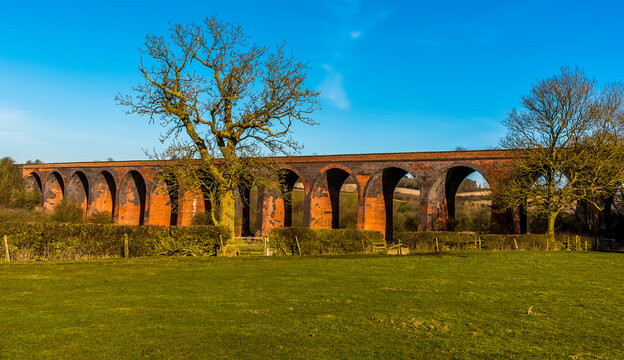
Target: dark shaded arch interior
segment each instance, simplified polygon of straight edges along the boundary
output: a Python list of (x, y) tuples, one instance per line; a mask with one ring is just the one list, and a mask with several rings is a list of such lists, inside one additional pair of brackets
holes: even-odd
[(57, 172), (53, 172), (48, 179), (48, 182), (51, 177), (54, 177), (58, 183), (60, 188), (61, 188), (61, 192), (64, 196), (65, 194), (65, 185), (63, 181), (62, 176)]
[(130, 173), (136, 186), (139, 197), (140, 205), (139, 225), (144, 225), (145, 210), (146, 202), (146, 184), (142, 176), (139, 172), (133, 170)]
[(111, 173), (107, 171), (102, 171), (101, 174), (104, 178), (106, 182), (111, 195), (111, 201), (113, 205), (112, 206), (111, 215), (114, 220), (115, 212), (115, 208), (117, 193), (116, 185), (115, 180)]
[(241, 213), (241, 236), (252, 236), (250, 216), (251, 208), (251, 187), (247, 185), (248, 186), (240, 186), (239, 191), (241, 199), (242, 212)]
[(86, 175), (82, 172), (80, 171), (76, 171), (73, 176), (77, 177), (82, 185), (82, 189), (84, 192), (87, 205), (89, 201), (90, 200), (89, 187), (88, 181)]
[(200, 190), (201, 190), (204, 203), (204, 212), (210, 214), (212, 210), (213, 205), (216, 206), (216, 204), (213, 204), (211, 200), (212, 198), (212, 194), (215, 194), (215, 184), (214, 180), (207, 172), (202, 170), (197, 173), (197, 176), (200, 182)]
[(382, 185), (385, 209), (386, 217), (385, 228), (386, 226), (386, 241), (391, 241), (393, 238), (393, 204), (394, 192), (398, 183), (408, 173), (405, 170), (394, 167), (383, 169), (382, 176)]
[(292, 227), (292, 214), (293, 210), (292, 205), (292, 192), (296, 183), (299, 179), (299, 177), (294, 171), (290, 170), (283, 170), (281, 178), (284, 203), (285, 210), (284, 213), (284, 227)]
[(466, 177), (477, 171), (473, 168), (462, 166), (452, 168), (447, 171), (445, 185), (445, 193), (447, 208), (448, 219), (447, 226), (447, 230), (452, 231), (454, 230), (456, 225), (455, 212), (456, 208), (455, 199), (457, 191), (459, 187)]
[(35, 184), (36, 182), (39, 191), (42, 192), (43, 192), (42, 182), (40, 176), (35, 172), (33, 172), (28, 175), (31, 176), (35, 179)]
[(332, 213), (331, 228), (336, 229), (340, 228), (339, 218), (340, 220), (340, 193), (342, 186), (347, 178), (351, 175), (344, 170), (334, 168), (326, 171), (328, 190), (332, 209)]
[(27, 184), (30, 186), (30, 190), (38, 193), (39, 199), (39, 206), (43, 206), (44, 199), (43, 192), (43, 187), (41, 179), (38, 173), (34, 172), (31, 172), (28, 177), (32, 179), (33, 180), (28, 180)]
[(174, 226), (178, 224), (179, 206), (179, 186), (177, 181), (171, 177), (167, 176), (164, 179), (170, 201), (170, 206), (171, 210), (170, 217), (170, 226)]

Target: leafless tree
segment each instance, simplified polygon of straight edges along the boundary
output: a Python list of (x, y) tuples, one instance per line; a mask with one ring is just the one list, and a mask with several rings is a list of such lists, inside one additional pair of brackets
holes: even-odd
[(554, 239), (555, 222), (557, 215), (565, 208), (580, 200), (586, 201), (599, 209), (603, 205), (599, 200), (621, 186), (624, 176), (624, 99), (622, 85), (613, 84), (600, 88), (579, 69), (562, 68), (560, 74), (538, 82), (532, 89), (530, 95), (522, 98), (522, 108), (510, 111), (506, 120), (507, 134), (501, 141), (502, 147), (510, 149), (518, 149), (521, 158), (500, 181), (494, 200), (505, 208), (526, 204), (527, 211), (547, 217), (547, 234)]
[[(148, 34), (139, 68), (144, 81), (134, 88), (134, 95), (118, 95), (116, 99), (130, 113), (149, 116), (150, 122), (158, 121), (164, 129), (160, 140), (171, 144), (163, 156), (180, 160), (181, 164), (197, 167), (197, 158), (205, 175), (192, 177), (200, 172), (185, 169), (178, 174), (188, 176), (186, 180), (177, 179), (182, 183), (205, 183), (204, 188), (214, 189), (213, 195), (220, 205), (215, 218), (219, 224), (234, 230), (234, 196), (236, 188), (243, 182), (258, 181), (261, 174), (271, 172), (257, 169), (267, 165), (253, 160), (262, 155), (290, 154), (298, 150), (300, 145), (291, 138), (294, 123), (316, 124), (309, 116), (318, 106), (318, 93), (305, 85), (307, 66), (287, 53), (284, 43), (273, 49), (250, 43), (240, 27), (210, 17), (200, 25), (172, 25), (168, 38)], [(180, 165), (176, 169), (186, 168)]]

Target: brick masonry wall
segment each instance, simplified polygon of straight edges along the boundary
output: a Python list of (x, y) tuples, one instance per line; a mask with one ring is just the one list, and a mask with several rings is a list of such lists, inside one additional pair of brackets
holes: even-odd
[[(487, 178), (502, 165), (513, 161), (518, 153), (502, 150), (485, 150), (481, 151), (470, 151), (304, 156), (272, 159), (278, 161), (304, 184), (305, 192), (303, 221), (305, 226), (317, 228), (329, 228), (337, 224), (337, 207), (340, 185), (349, 174), (355, 179), (358, 191), (357, 228), (386, 232), (392, 217), (388, 210), (395, 183), (408, 172), (420, 184), (421, 198), (421, 212), (419, 230), (424, 231), (452, 226), (453, 220), (449, 210), (454, 210), (454, 186), (458, 185), (468, 172), (477, 171)], [(122, 224), (142, 224), (171, 225), (172, 200), (166, 185), (158, 176), (160, 161), (124, 161), (120, 162), (93, 162), (23, 165), (23, 173), (31, 187), (38, 188), (42, 194), (42, 206), (50, 212), (64, 196), (78, 202), (88, 215), (101, 211), (111, 211), (116, 222)], [(260, 193), (256, 218), (256, 235), (263, 235), (273, 228), (283, 226), (286, 213), (290, 208), (286, 206), (280, 192)], [(195, 214), (206, 211), (202, 191), (187, 191), (179, 197), (177, 225), (189, 225)], [(511, 212), (507, 214), (493, 214), (492, 218), (497, 232), (519, 232), (518, 214)]]

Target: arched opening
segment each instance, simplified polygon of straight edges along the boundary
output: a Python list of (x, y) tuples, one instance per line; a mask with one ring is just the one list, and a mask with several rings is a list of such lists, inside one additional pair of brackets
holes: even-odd
[(359, 186), (356, 179), (345, 170), (338, 168), (332, 168), (327, 170), (317, 178), (313, 186), (312, 191), (310, 214), (310, 227), (315, 228), (331, 228), (335, 229), (347, 227), (351, 227), (355, 228), (357, 221), (357, 209), (359, 190)]
[(257, 185), (249, 185), (245, 186), (240, 186), (238, 192), (238, 196), (236, 200), (240, 202), (236, 209), (240, 209), (240, 213), (237, 217), (236, 222), (241, 224), (236, 229), (240, 228), (240, 236), (247, 237), (252, 236), (256, 233), (257, 225), (257, 213), (259, 205), (259, 190)]
[(61, 176), (58, 172), (52, 172), (47, 178), (45, 183), (45, 187), (43, 193), (43, 207), (48, 211), (53, 211), (56, 206), (63, 200), (64, 194), (64, 184), (63, 180)]
[(168, 195), (167, 199), (169, 203), (169, 216), (169, 225), (172, 226), (178, 225), (179, 213), (180, 213), (179, 198), (179, 185), (175, 178), (170, 177), (166, 177), (164, 180), (167, 194)]
[(214, 225), (213, 215), (213, 211), (217, 211), (218, 207), (216, 195), (216, 188), (215, 183), (211, 176), (204, 170), (201, 170), (196, 173), (194, 178), (195, 186), (190, 189), (184, 189), (180, 195), (180, 204), (177, 225)]
[(420, 185), (416, 179), (412, 177), (411, 173), (406, 173), (399, 181), (394, 190), (393, 195), (393, 234), (406, 231), (410, 232), (414, 232), (419, 230), (421, 206)]
[(114, 206), (116, 199), (116, 192), (117, 192), (115, 180), (111, 173), (107, 171), (101, 171), (96, 177), (92, 186), (92, 190), (88, 214), (89, 218), (97, 214), (106, 214), (114, 220)]
[(175, 178), (171, 175), (165, 175), (160, 172), (153, 181), (151, 188), (149, 199), (149, 207), (148, 222), (150, 225), (173, 226), (178, 225), (178, 217), (180, 212), (179, 191), (179, 187)]
[(67, 190), (65, 196), (67, 200), (79, 206), (82, 210), (83, 217), (87, 217), (87, 210), (89, 198), (89, 187), (87, 178), (85, 174), (80, 171), (76, 171), (71, 177), (69, 181), (67, 186)]
[(455, 231), (471, 231), (481, 233), (490, 232), (492, 212), (491, 211), (490, 188), (488, 183), (484, 177), (477, 171), (473, 171), (462, 180), (458, 186), (456, 192), (454, 202), (448, 202), (449, 205), (454, 204), (453, 213), (451, 212), (451, 206), (449, 206), (449, 217), (452, 213), (453, 217), (450, 223), (453, 224)]
[(144, 221), (146, 200), (146, 185), (142, 175), (138, 172), (132, 169), (121, 182), (119, 190), (118, 223), (124, 225), (143, 225)]
[(43, 189), (41, 179), (37, 173), (36, 172), (32, 172), (25, 178), (26, 189), (33, 192), (37, 194), (39, 199), (39, 203), (38, 206), (42, 206), (43, 204)]
[(282, 184), (282, 193), (284, 200), (284, 227), (299, 227), (303, 226), (303, 211), (305, 196), (305, 187), (298, 174), (291, 170), (284, 170)]
[(344, 181), (340, 189), (339, 197), (338, 201), (339, 205), (339, 217), (338, 224), (336, 224), (336, 228), (346, 228), (355, 229), (357, 226), (357, 211), (358, 207), (359, 191), (357, 183), (355, 179), (351, 174)]
[(397, 167), (390, 167), (381, 170), (374, 174), (369, 180), (365, 190), (364, 213), (364, 229), (379, 231), (383, 233), (386, 241), (392, 241), (394, 228), (394, 196), (395, 190), (400, 181), (409, 173), (405, 170)]

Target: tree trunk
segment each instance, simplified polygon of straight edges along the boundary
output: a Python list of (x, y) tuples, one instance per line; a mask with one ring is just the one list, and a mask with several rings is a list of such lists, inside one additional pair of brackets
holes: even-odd
[(555, 221), (557, 216), (557, 212), (549, 212), (548, 215), (547, 230), (546, 234), (548, 238), (549, 242), (554, 249), (555, 243)]
[(219, 220), (219, 225), (224, 227), (228, 229), (230, 236), (234, 237), (235, 225), (235, 204), (234, 193), (232, 189), (223, 191), (220, 195)]

